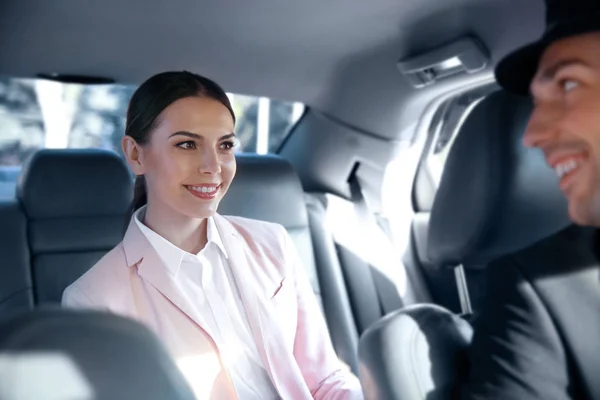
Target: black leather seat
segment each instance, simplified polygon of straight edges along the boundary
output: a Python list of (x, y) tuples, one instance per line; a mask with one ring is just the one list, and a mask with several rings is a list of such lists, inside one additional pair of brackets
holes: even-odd
[[(493, 260), (527, 247), (570, 226), (564, 196), (560, 193), (554, 171), (547, 166), (540, 152), (523, 147), (521, 141), (531, 110), (530, 102), (520, 97), (497, 91), (477, 105), (462, 126), (449, 155), (431, 214), (428, 239), (428, 259), (438, 268), (451, 268), (463, 264), (473, 293), (484, 287), (485, 273), (481, 274), (481, 268)], [(451, 317), (448, 312), (433, 305), (425, 305), (396, 312), (367, 331), (361, 339), (359, 352), (361, 377), (369, 398), (404, 399), (452, 399), (457, 384), (466, 374), (465, 349), (471, 339), (471, 333), (464, 320)], [(471, 297), (476, 311), (484, 292)], [(408, 335), (406, 329), (411, 329), (412, 336)]]
[(27, 222), (19, 204), (14, 200), (0, 201), (0, 315), (33, 309), (33, 293), (29, 251), (27, 243)]
[[(60, 302), (63, 290), (91, 267), (101, 257), (121, 241), (126, 223), (124, 219), (131, 201), (132, 180), (123, 161), (115, 154), (99, 150), (42, 150), (35, 155), (24, 169), (19, 182), (18, 195), (25, 212), (28, 238), (18, 241), (25, 250), (21, 256), (27, 264), (27, 245), (30, 251), (35, 299), (37, 303)], [(287, 229), (296, 246), (306, 269), (315, 293), (322, 304), (334, 346), (340, 359), (357, 372), (358, 335), (353, 321), (346, 290), (332, 239), (319, 222), (312, 221), (319, 227), (315, 234), (311, 234), (304, 193), (299, 179), (288, 162), (279, 157), (242, 154), (237, 156), (238, 168), (237, 176), (220, 206), (219, 213), (263, 220), (281, 224)], [(27, 276), (19, 277), (18, 289), (31, 288)]]
[(117, 154), (102, 150), (41, 150), (35, 154), (23, 169), (18, 184), (17, 193), (26, 217), (35, 300), (37, 304), (60, 302), (63, 290), (90, 268), (107, 252), (120, 242), (124, 233), (125, 219), (132, 200), (133, 183), (125, 163)]
[(339, 358), (349, 366), (353, 371), (357, 371), (357, 354), (358, 339), (355, 329), (345, 287), (331, 237), (323, 229), (311, 234), (304, 192), (300, 181), (289, 162), (280, 157), (271, 155), (261, 156), (249, 154), (239, 154), (237, 158), (237, 174), (228, 192), (219, 206), (219, 213), (226, 215), (234, 215), (277, 223), (285, 227), (293, 240), (310, 279), (314, 291), (321, 303), (335, 350)]
[(140, 399), (151, 400), (194, 400), (194, 395), (175, 364), (154, 335), (139, 323), (115, 315), (95, 312), (77, 312), (62, 310), (37, 310), (0, 322), (0, 398), (5, 400), (64, 399), (126, 400)]
[(455, 384), (463, 378), (466, 367), (465, 352), (471, 342), (473, 331), (468, 322), (440, 306), (429, 304), (409, 306), (401, 310), (391, 313), (373, 325), (361, 336), (359, 345), (360, 379), (366, 399), (379, 400), (420, 400), (446, 400), (455, 398), (458, 389)]
[(571, 225), (568, 215), (566, 197), (559, 191), (557, 175), (546, 163), (542, 153), (538, 150), (523, 147), (522, 138), (533, 107), (528, 99), (502, 92), (496, 92), (480, 103), (468, 117), (451, 149), (436, 196), (429, 226), (428, 253), (430, 258), (435, 265), (451, 267), (462, 263), (468, 270), (469, 265), (480, 265), (529, 246)]

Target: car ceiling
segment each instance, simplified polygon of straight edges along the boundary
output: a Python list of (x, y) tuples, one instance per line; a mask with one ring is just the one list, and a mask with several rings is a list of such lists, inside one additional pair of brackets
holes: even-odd
[(407, 100), (419, 97), (426, 101), (448, 86), (441, 85), (417, 92), (407, 85), (395, 66), (398, 58), (417, 53), (469, 34), (477, 35), (489, 49), (494, 63), (510, 50), (537, 37), (543, 28), (542, 0), (373, 0), (366, 1), (328, 0), (277, 1), (273, 0), (232, 1), (167, 0), (29, 0), (0, 3), (0, 74), (12, 76), (34, 76), (40, 73), (68, 73), (110, 77), (120, 82), (137, 83), (156, 72), (172, 69), (188, 69), (213, 78), (231, 92), (267, 96), (280, 99), (301, 101), (348, 124), (385, 138), (396, 138), (406, 120)]

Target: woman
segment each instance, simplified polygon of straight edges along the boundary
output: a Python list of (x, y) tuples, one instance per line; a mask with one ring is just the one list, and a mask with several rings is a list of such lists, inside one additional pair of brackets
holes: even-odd
[(235, 116), (225, 92), (212, 80), (187, 72), (166, 72), (152, 77), (140, 86), (130, 101), (122, 147), (128, 163), (135, 175), (134, 212), (123, 241), (63, 293), (63, 304), (70, 307), (101, 308), (141, 320), (160, 336), (172, 353), (199, 398), (230, 399), (360, 399), (363, 394), (355, 377), (343, 371), (331, 345), (325, 324), (307, 278), (285, 229), (278, 225), (236, 217), (223, 217), (216, 213), (220, 201), (226, 193), (236, 173), (234, 122)]

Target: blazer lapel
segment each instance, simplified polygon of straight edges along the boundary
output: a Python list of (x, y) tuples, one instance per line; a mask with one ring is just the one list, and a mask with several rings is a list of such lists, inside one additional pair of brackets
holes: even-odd
[(548, 284), (546, 290), (549, 299), (554, 299), (553, 307), (556, 311), (558, 319), (562, 320), (562, 328), (573, 353), (573, 357), (581, 372), (585, 384), (592, 399), (600, 399), (600, 380), (598, 375), (600, 370), (600, 357), (597, 352), (598, 340), (600, 336), (600, 269), (595, 260), (587, 270), (573, 272), (572, 276), (565, 279), (557, 279), (555, 285)]
[(264, 287), (256, 277), (256, 273), (260, 268), (258, 255), (254, 253), (240, 234), (227, 219), (219, 215), (215, 215), (214, 219), (226, 249), (234, 278), (248, 318), (253, 337), (264, 366), (280, 396), (285, 399), (313, 399), (307, 387), (293, 356), (285, 347), (281, 330), (276, 327), (272, 326), (276, 321), (270, 300), (264, 292)]
[(551, 312), (558, 327), (573, 355), (573, 360), (581, 374), (591, 399), (600, 399), (600, 381), (597, 376), (600, 369), (600, 358), (595, 350), (600, 336), (600, 267), (591, 247), (594, 232), (587, 228), (575, 227), (567, 229), (545, 243), (545, 262), (539, 262), (539, 253), (534, 252), (529, 260), (528, 256), (522, 264), (524, 269), (536, 278), (533, 282), (542, 298)]
[(178, 287), (176, 282), (168, 272), (157, 253), (140, 230), (132, 218), (124, 238), (123, 243), (126, 259), (128, 267), (132, 268), (137, 265), (139, 275), (167, 298), (171, 302), (183, 312), (206, 332), (203, 320), (191, 303)]

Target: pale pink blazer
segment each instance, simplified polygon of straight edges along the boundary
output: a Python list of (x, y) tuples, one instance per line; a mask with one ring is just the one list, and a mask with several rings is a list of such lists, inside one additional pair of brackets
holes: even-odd
[[(325, 322), (303, 267), (285, 229), (278, 225), (249, 219), (216, 215), (214, 219), (227, 252), (235, 280), (239, 288), (254, 339), (264, 365), (280, 397), (284, 399), (363, 399), (358, 379), (341, 367), (331, 344)], [(153, 330), (164, 342), (195, 392), (198, 399), (237, 399), (230, 377), (221, 365), (216, 345), (200, 325), (196, 309), (178, 288), (152, 246), (132, 220), (122, 242), (105, 256), (90, 270), (64, 291), (62, 304), (68, 307), (102, 309), (137, 319)]]

